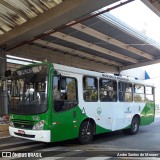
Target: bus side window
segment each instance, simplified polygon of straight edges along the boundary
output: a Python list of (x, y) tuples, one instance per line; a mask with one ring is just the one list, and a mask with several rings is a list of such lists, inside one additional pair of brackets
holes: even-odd
[(114, 80), (104, 79), (100, 79), (99, 83), (100, 93), (100, 101), (105, 102), (116, 102), (117, 100), (117, 82)]
[(153, 102), (154, 100), (154, 88), (149, 86), (146, 86), (146, 101), (149, 102)]
[(137, 102), (144, 102), (145, 100), (145, 90), (144, 85), (136, 84), (134, 86), (135, 93), (134, 94), (134, 101)]
[(93, 77), (85, 76), (83, 78), (83, 95), (84, 101), (89, 102), (97, 102), (98, 100), (98, 82), (97, 78)]

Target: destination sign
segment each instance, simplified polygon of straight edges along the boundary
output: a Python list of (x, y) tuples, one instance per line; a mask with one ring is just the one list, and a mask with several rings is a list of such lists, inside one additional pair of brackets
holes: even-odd
[(129, 81), (129, 79), (122, 77), (115, 76), (113, 75), (102, 74), (102, 78), (103, 77), (111, 79), (125, 81)]

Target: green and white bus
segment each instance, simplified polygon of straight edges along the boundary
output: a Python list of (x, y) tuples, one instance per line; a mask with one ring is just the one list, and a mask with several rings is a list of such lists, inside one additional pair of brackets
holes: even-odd
[(148, 85), (141, 81), (131, 78), (106, 73), (102, 73), (76, 68), (62, 65), (46, 63), (37, 63), (39, 64), (34, 64), (23, 67), (15, 71), (12, 75), (11, 93), (9, 106), (10, 120), (9, 132), (11, 136), (28, 139), (36, 141), (49, 142), (53, 142), (77, 138), (81, 144), (86, 144), (91, 142), (94, 135), (107, 132), (110, 132), (123, 129), (126, 133), (135, 134), (139, 131), (139, 126), (147, 125), (154, 122), (155, 113), (154, 88), (152, 85)]

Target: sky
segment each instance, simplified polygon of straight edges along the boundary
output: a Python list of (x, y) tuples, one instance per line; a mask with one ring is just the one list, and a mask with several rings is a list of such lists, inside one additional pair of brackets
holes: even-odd
[[(160, 17), (158, 16), (151, 10), (140, 0), (135, 0), (125, 5), (110, 11), (109, 13), (111, 14), (125, 23), (138, 31), (142, 32), (143, 33), (150, 38), (154, 40), (158, 43), (160, 43), (160, 35), (156, 33), (159, 33), (160, 25)], [(152, 65), (144, 67), (143, 67), (148, 73), (151, 78), (155, 78), (160, 77), (160, 64), (155, 64), (157, 65)], [(121, 1), (124, 2), (125, 0)], [(159, 69), (159, 70), (157, 69), (158, 67)], [(120, 3), (119, 1), (118, 3)]]
[(115, 9), (111, 10), (110, 13), (127, 24), (139, 31), (142, 32), (149, 37), (157, 41), (158, 42), (160, 42), (160, 37), (158, 33), (157, 35), (157, 31), (159, 31), (160, 25), (160, 17), (159, 17), (151, 10), (140, 0), (135, 0), (125, 5)]

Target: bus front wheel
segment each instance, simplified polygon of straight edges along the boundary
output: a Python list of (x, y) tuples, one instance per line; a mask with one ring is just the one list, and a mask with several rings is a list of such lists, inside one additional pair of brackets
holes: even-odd
[(93, 138), (93, 129), (94, 131), (93, 126), (89, 121), (84, 121), (81, 125), (80, 127), (78, 141), (79, 139), (80, 144), (87, 144), (91, 142)]

